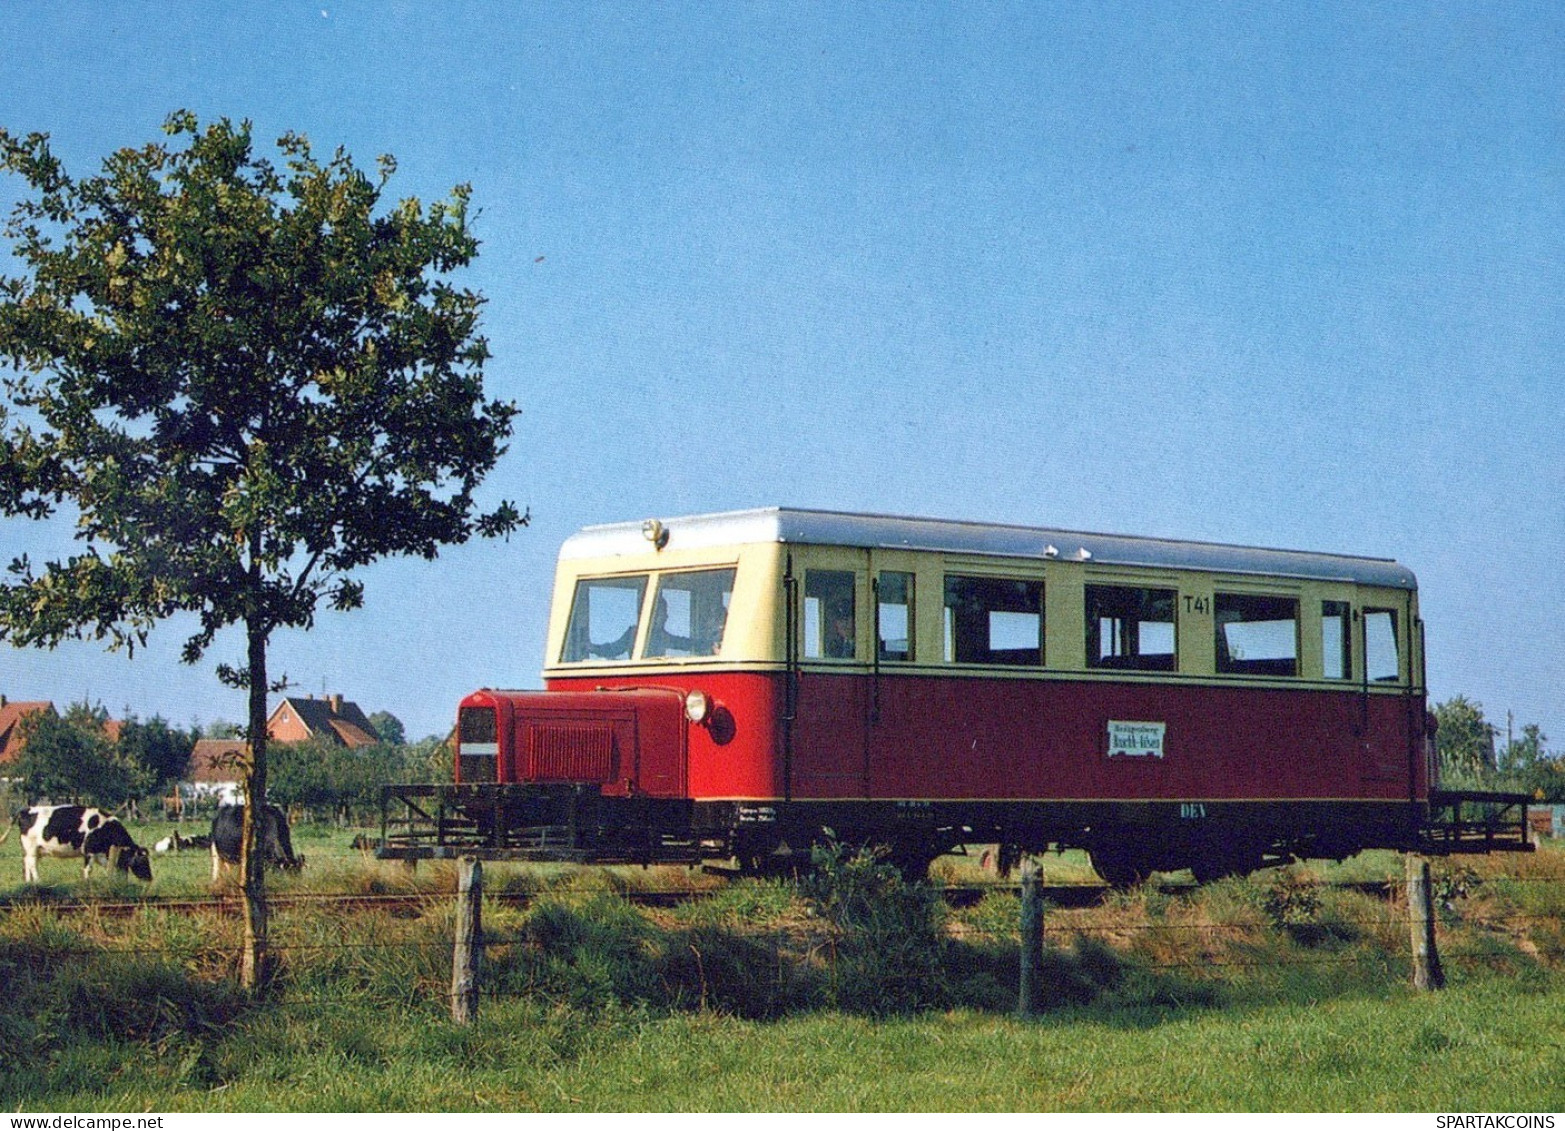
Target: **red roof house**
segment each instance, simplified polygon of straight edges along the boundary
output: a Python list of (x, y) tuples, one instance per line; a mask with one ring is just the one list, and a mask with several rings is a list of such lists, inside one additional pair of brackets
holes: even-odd
[(378, 744), (381, 740), (372, 724), (357, 705), (334, 694), (322, 699), (313, 697), (286, 697), (274, 711), (268, 722), (268, 735), (274, 742), (289, 743), (320, 739), (350, 748), (356, 748)]

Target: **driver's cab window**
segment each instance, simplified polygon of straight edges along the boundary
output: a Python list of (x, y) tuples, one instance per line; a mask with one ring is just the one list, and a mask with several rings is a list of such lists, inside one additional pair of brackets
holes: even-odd
[(668, 574), (660, 576), (653, 604), (644, 655), (648, 658), (669, 658), (716, 655), (721, 647), (736, 571), (728, 568)]
[(576, 586), (561, 659), (565, 662), (593, 660), (624, 661), (630, 660), (648, 577), (644, 575), (583, 579)]
[(804, 657), (808, 659), (852, 659), (856, 657), (857, 627), (855, 596), (855, 574), (851, 571), (811, 570), (806, 573), (804, 592)]

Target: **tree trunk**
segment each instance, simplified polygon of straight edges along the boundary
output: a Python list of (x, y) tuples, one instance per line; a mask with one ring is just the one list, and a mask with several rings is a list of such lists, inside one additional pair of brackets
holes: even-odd
[(248, 726), (249, 763), (247, 768), (240, 866), (244, 903), (244, 934), (240, 976), (241, 986), (253, 994), (264, 988), (268, 971), (267, 937), (268, 929), (265, 890), (265, 852), (258, 833), (264, 826), (261, 816), (266, 802), (267, 682), (266, 663), (267, 634), (256, 625), (247, 622), (249, 711)]

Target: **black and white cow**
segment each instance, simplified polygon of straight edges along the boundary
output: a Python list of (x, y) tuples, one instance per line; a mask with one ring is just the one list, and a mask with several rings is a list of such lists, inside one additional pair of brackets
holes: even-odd
[(148, 851), (136, 844), (119, 819), (97, 809), (76, 805), (27, 807), (16, 814), (15, 825), (20, 828), (24, 862), (24, 882), (38, 883), (38, 856), (83, 858), (84, 878), (89, 878), (94, 858), (102, 857), (113, 867), (131, 874), (143, 881), (151, 881), (152, 876)]
[(211, 839), (208, 835), (184, 836), (176, 830), (173, 834), (157, 841), (153, 848), (154, 853), (163, 854), (171, 852), (177, 853), (187, 850), (204, 850), (210, 847)]
[[(216, 811), (211, 832), (211, 846), (214, 882), (219, 879), (222, 865), (239, 863), (245, 806), (241, 805), (223, 805)], [(263, 807), (260, 840), (265, 860), (276, 867), (292, 870), (303, 867), (304, 857), (294, 855), (286, 815), (277, 805), (268, 804)]]

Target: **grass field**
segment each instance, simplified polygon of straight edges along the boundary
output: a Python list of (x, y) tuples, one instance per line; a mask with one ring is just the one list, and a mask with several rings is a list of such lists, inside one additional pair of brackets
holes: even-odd
[[(1401, 874), (1396, 856), (1370, 854), (1337, 868), (1304, 867), (1196, 888), (1148, 885), (1078, 910), (1048, 910), (1048, 1006), (1039, 1021), (1015, 1020), (1017, 901), (1000, 891), (959, 912), (853, 864), (813, 884), (715, 881), (676, 870), (491, 867), (486, 890), (527, 893), (526, 905), (486, 904), (485, 996), (477, 1023), (459, 1028), (448, 1020), (453, 869), (379, 864), (348, 847), (351, 830), (302, 830), (295, 839), (311, 861), (302, 874), (274, 877), (279, 894), (425, 893), (418, 901), (336, 910), (328, 899), (295, 901), (273, 919), (280, 971), (266, 1000), (248, 1002), (231, 983), (239, 926), (231, 903), (188, 915), (146, 906), (116, 913), (71, 909), (77, 899), (212, 894), (207, 857), (157, 858), (152, 887), (81, 877), (64, 862), (45, 862), (43, 887), (0, 886), (0, 1105), (17, 1110), (696, 1110), (1275, 1110), (1565, 1110), (1565, 853), (1436, 863), (1441, 945), (1451, 985), (1438, 995), (1408, 989), (1406, 907), (1319, 881), (1333, 875), (1372, 880)], [(716, 888), (710, 899), (655, 911), (630, 906), (616, 892), (696, 882)], [(1044, 862), (1049, 883), (1086, 879), (1084, 862), (1069, 855)], [(977, 877), (973, 861), (938, 866), (949, 881)]]

